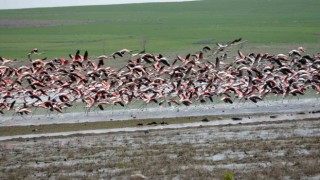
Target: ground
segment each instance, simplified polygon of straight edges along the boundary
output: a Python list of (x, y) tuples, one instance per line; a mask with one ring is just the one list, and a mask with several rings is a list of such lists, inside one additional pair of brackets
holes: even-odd
[[(237, 119), (235, 124), (211, 125), (201, 125), (196, 127), (159, 129), (155, 130), (143, 130), (132, 132), (121, 131), (98, 134), (46, 137), (4, 140), (0, 142), (0, 178), (5, 179), (95, 179), (101, 178), (106, 179), (129, 179), (132, 174), (143, 174), (149, 179), (223, 179), (224, 175), (231, 174), (236, 179), (318, 179), (320, 175), (319, 167), (320, 163), (320, 123), (319, 118), (294, 119), (288, 120), (270, 121), (277, 116), (263, 115), (264, 121), (259, 120), (256, 116), (251, 123), (243, 123)], [(319, 114), (314, 112), (300, 112), (298, 115)], [(257, 123), (253, 121), (256, 117)]]
[[(213, 103), (205, 108), (200, 107), (195, 111), (185, 108), (173, 108), (167, 111), (157, 107), (157, 111), (124, 109), (104, 112), (91, 111), (87, 117), (84, 113), (67, 113), (14, 118), (10, 115), (0, 115), (0, 179), (129, 179), (134, 174), (142, 174), (149, 179), (220, 179), (228, 177), (239, 179), (320, 179), (320, 128), (318, 99), (313, 99), (312, 103), (296, 104), (277, 102), (277, 106), (271, 106), (273, 101), (266, 100), (266, 104), (250, 104), (251, 109), (245, 109), (241, 103), (221, 107)], [(34, 48), (38, 47), (42, 54), (33, 59), (48, 57), (48, 59), (66, 57), (80, 49), (82, 55), (87, 49), (91, 60), (96, 61), (97, 56), (126, 48), (139, 52), (145, 43), (147, 52), (162, 53), (170, 59), (199, 51), (206, 45), (215, 48), (217, 43), (226, 43), (242, 36), (244, 42), (227, 53), (231, 60), (239, 48), (244, 54), (255, 53), (284, 54), (302, 45), (306, 50), (305, 54), (316, 55), (319, 51), (319, 1), (311, 0), (307, 3), (298, 0), (268, 1), (255, 1), (251, 0), (239, 1), (205, 0), (194, 2), (171, 4), (157, 4), (56, 8), (0, 11), (0, 56), (18, 60), (10, 65), (17, 66), (30, 63), (27, 59), (27, 54)], [(114, 67), (118, 69), (126, 65), (128, 58), (106, 61), (106, 66)], [(79, 105), (75, 112), (83, 111), (83, 105)]]

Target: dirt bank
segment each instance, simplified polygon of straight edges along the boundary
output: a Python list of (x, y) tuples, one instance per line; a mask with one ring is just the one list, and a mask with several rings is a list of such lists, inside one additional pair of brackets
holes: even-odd
[(0, 178), (5, 179), (23, 178), (28, 179), (60, 179), (68, 179), (72, 178), (81, 179), (95, 179), (128, 178), (133, 174), (140, 173), (151, 179), (169, 178), (186, 179), (205, 179), (222, 178), (226, 173), (233, 174), (236, 179), (307, 179), (320, 177), (319, 167), (320, 163), (320, 121), (316, 119), (305, 120), (260, 122), (244, 124), (224, 125), (161, 130), (146, 130), (134, 132), (112, 132), (104, 134), (86, 135), (75, 135), (66, 137), (36, 138), (4, 141), (0, 142), (0, 163), (1, 169)]

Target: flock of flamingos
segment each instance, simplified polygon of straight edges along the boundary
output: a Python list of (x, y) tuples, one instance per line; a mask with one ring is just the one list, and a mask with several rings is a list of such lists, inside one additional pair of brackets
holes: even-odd
[[(272, 55), (267, 53), (255, 53), (245, 54), (240, 51), (233, 57), (228, 56), (228, 49), (237, 44), (242, 43), (241, 38), (222, 44), (218, 43), (215, 47), (204, 46), (200, 51), (182, 57), (178, 55), (172, 58), (166, 57), (161, 54), (152, 54), (144, 51), (134, 54), (131, 50), (125, 49), (115, 52), (108, 56), (104, 55), (94, 58), (90, 58), (87, 51), (81, 56), (79, 49), (75, 55), (70, 54), (69, 58), (41, 59), (36, 59), (37, 55), (42, 53), (35, 48), (28, 55), (30, 62), (26, 65), (15, 67), (15, 61), (0, 56), (0, 114), (10, 113), (23, 115), (31, 113), (37, 109), (42, 108), (49, 112), (64, 112), (64, 109), (71, 107), (76, 103), (83, 102), (87, 112), (92, 108), (104, 110), (108, 106), (118, 105), (125, 106), (135, 101), (142, 101), (147, 104), (154, 103), (162, 106), (181, 105), (189, 106), (195, 102), (213, 102), (213, 98), (217, 98), (226, 103), (232, 103), (236, 100), (241, 101), (251, 101), (255, 103), (263, 100), (268, 95), (274, 95), (284, 98), (291, 96), (303, 95), (308, 88), (319, 94), (320, 90), (320, 54), (308, 56), (302, 46), (285, 54)], [(122, 68), (117, 69), (105, 66), (105, 61), (115, 61), (128, 59), (128, 63)]]

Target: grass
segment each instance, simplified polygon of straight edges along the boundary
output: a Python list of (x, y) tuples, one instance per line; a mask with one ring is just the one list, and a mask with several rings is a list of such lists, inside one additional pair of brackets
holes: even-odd
[(230, 171), (224, 173), (224, 178), (222, 179), (227, 180), (234, 180), (234, 174)]
[[(46, 53), (45, 56), (52, 57), (64, 57), (78, 49), (88, 50), (91, 55), (107, 54), (123, 48), (127, 48), (137, 50), (142, 49), (142, 41), (147, 40), (147, 51), (157, 53), (161, 52), (168, 53), (183, 51), (190, 49), (199, 49), (208, 43), (223, 42), (241, 37), (247, 40), (254, 46), (288, 44), (309, 44), (313, 47), (319, 43), (320, 16), (318, 12), (319, 0), (309, 0), (308, 3), (299, 0), (267, 1), (246, 0), (240, 1), (232, 0), (228, 1), (216, 0), (204, 0), (200, 1), (176, 3), (159, 3), (78, 7), (46, 8), (18, 10), (0, 10), (0, 56), (12, 58), (25, 59), (28, 52), (35, 47)], [(19, 23), (17, 25), (4, 25), (6, 21)]]

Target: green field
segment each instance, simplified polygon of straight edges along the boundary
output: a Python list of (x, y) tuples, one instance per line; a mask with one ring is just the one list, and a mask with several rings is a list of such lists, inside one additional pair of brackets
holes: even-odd
[(79, 7), (48, 8), (16, 10), (0, 10), (0, 56), (11, 58), (26, 59), (26, 54), (32, 49), (36, 47), (48, 57), (65, 57), (70, 53), (74, 53), (77, 49), (89, 51), (90, 55), (95, 56), (106, 54), (125, 48), (136, 50), (142, 49), (142, 41), (146, 41), (147, 51), (157, 53), (171, 53), (199, 49), (205, 45), (213, 45), (217, 42), (223, 42), (241, 37), (246, 40), (251, 47), (277, 47), (302, 45), (313, 48), (315, 52), (319, 52), (320, 32), (320, 15), (319, 10), (320, 0), (263, 0), (203, 0), (194, 2), (172, 3), (159, 3)]

